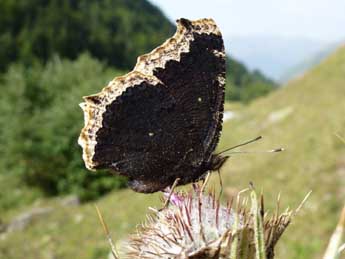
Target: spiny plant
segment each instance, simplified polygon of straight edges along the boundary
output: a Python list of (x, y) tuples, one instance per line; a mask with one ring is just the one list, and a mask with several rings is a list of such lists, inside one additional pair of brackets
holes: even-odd
[(323, 258), (326, 259), (335, 259), (340, 258), (341, 254), (345, 251), (345, 243), (342, 244), (345, 231), (345, 206), (344, 206), (341, 213), (340, 218), (335, 230), (332, 235), (329, 242), (328, 246)]
[[(229, 258), (244, 259), (269, 259), (274, 258), (274, 248), (283, 233), (307, 197), (296, 210), (287, 209), (283, 213), (279, 213), (279, 197), (277, 203), (277, 209), (272, 216), (265, 212), (263, 195), (258, 201), (256, 191), (252, 188), (244, 190), (239, 193), (236, 200), (229, 200), (224, 206), (213, 191), (206, 193), (203, 186), (193, 185), (193, 189), (187, 192), (183, 191), (172, 193), (169, 206), (160, 210), (152, 209), (153, 213), (149, 214), (146, 221), (137, 229), (137, 233), (130, 235), (123, 250), (121, 258), (151, 258), (208, 259)], [(119, 258), (105, 225), (104, 224), (112, 249), (114, 258)], [(250, 195), (240, 198), (250, 190)], [(100, 214), (101, 222), (105, 223)]]

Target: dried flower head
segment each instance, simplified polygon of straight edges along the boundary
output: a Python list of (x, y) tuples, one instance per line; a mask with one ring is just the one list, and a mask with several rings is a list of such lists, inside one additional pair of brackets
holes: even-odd
[(163, 210), (149, 215), (145, 223), (139, 227), (137, 233), (130, 236), (126, 253), (127, 258), (204, 258), (273, 258), (275, 245), (290, 222), (295, 211), (287, 210), (278, 216), (278, 211), (271, 217), (264, 213), (263, 198), (259, 202), (253, 189), (250, 194), (251, 208), (247, 207), (249, 197), (241, 199), (239, 194), (236, 202), (229, 201), (226, 205), (221, 204), (214, 192), (206, 194), (197, 186), (189, 192), (175, 192), (170, 199), (170, 206)]

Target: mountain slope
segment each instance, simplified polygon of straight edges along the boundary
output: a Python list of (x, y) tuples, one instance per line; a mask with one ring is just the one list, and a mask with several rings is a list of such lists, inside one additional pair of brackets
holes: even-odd
[(73, 1), (65, 0), (61, 1), (53, 0), (46, 1), (36, 0), (23, 1), (9, 0), (2, 0), (0, 4), (0, 71), (4, 71), (12, 61), (30, 63), (36, 60), (46, 61), (56, 54), (64, 58), (75, 59), (83, 52), (89, 52), (92, 56), (120, 69), (131, 69), (138, 55), (151, 50), (167, 38), (174, 30), (174, 26), (170, 23), (159, 9), (145, 0), (130, 1), (126, 0), (105, 0)]
[(220, 150), (257, 135), (262, 135), (266, 137), (262, 142), (243, 148), (249, 150), (265, 150), (281, 146), (287, 149), (282, 153), (233, 156), (223, 170), (226, 180), (226, 184), (244, 188), (251, 180), (259, 189), (263, 188), (266, 195), (274, 197), (281, 191), (284, 205), (296, 206), (303, 197), (309, 190), (313, 190), (312, 196), (296, 221), (284, 237), (286, 243), (280, 243), (279, 258), (320, 258), (321, 253), (324, 249), (341, 207), (345, 199), (345, 176), (344, 172), (345, 156), (345, 145), (333, 133), (345, 136), (345, 86), (345, 45), (318, 66), (299, 79), (291, 82), (285, 87), (273, 93), (266, 98), (259, 99), (241, 112), (237, 118), (225, 124)]

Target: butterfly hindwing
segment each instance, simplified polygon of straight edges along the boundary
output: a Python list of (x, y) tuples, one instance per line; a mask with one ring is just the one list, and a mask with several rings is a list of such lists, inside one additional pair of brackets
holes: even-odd
[(120, 78), (116, 78), (99, 94), (85, 98), (86, 102), (82, 106), (85, 113), (85, 126), (78, 142), (83, 146), (83, 156), (86, 166), (91, 169), (106, 168), (114, 169), (137, 183), (149, 183), (135, 189), (144, 192), (157, 191), (171, 184), (178, 176), (183, 184), (195, 180), (203, 174), (202, 165), (208, 161), (218, 141), (221, 128), (224, 97), (225, 69), (225, 58), (223, 40), (217, 27), (212, 20), (205, 19), (191, 22), (182, 18), (178, 23), (177, 31), (175, 35), (150, 53), (139, 57), (134, 71)]

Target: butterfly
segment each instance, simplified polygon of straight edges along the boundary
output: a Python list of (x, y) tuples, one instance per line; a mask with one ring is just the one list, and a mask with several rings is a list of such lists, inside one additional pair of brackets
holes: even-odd
[(99, 93), (84, 97), (84, 102), (80, 104), (84, 112), (85, 125), (81, 132), (78, 142), (83, 147), (83, 159), (87, 168), (91, 170), (104, 169), (109, 169), (127, 177), (129, 187), (137, 192), (150, 193), (163, 190), (179, 178), (179, 184), (187, 184), (203, 178), (208, 171), (218, 170), (229, 157), (213, 154), (219, 140), (222, 125), (225, 79), (226, 72), (224, 44), (220, 30), (212, 19), (203, 19), (192, 21), (183, 18), (178, 20), (176, 33), (164, 43), (149, 53), (138, 57), (134, 70), (123, 76), (116, 77)]

